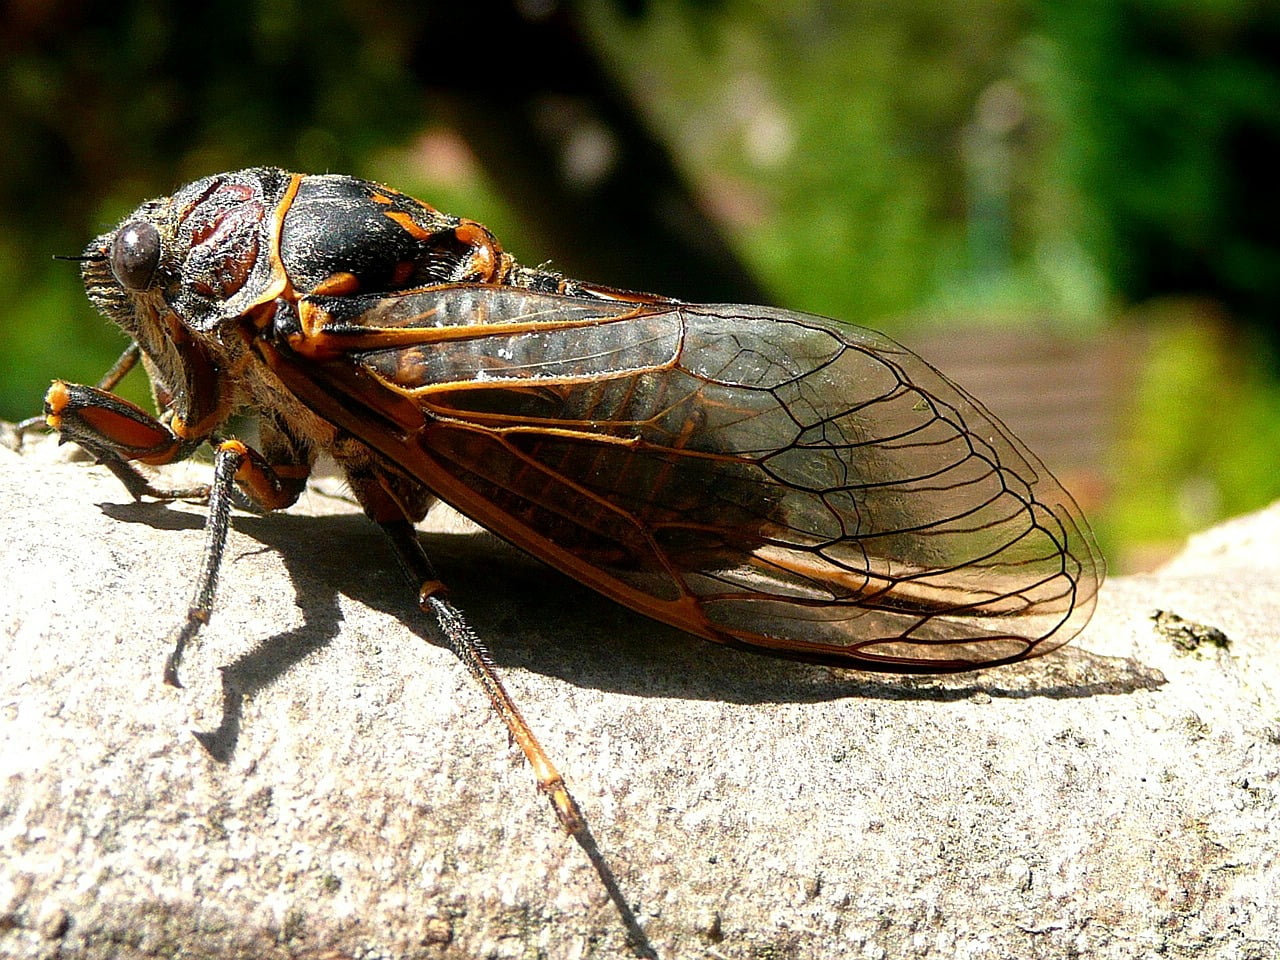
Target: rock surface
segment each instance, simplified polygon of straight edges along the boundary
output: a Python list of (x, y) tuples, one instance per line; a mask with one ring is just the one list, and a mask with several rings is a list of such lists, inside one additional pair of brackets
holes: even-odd
[[(1280, 955), (1280, 505), (1203, 534), (1159, 574), (1110, 580), (1092, 626), (1068, 649), (1027, 664), (943, 680), (841, 673), (723, 650), (640, 618), (481, 536), (428, 532), (424, 540), (578, 801), (647, 942), (638, 951), (667, 958), (956, 958), (1057, 957), (1268, 958)], [(584, 850), (564, 835), (481, 693), (415, 610), (382, 537), (333, 486), (314, 488), (286, 515), (236, 514), (214, 619), (185, 660), (183, 690), (160, 683), (161, 662), (186, 607), (201, 553), (203, 508), (190, 504), (134, 504), (108, 473), (37, 440), (21, 454), (0, 448), (4, 589), (0, 596), (0, 957), (264, 957), (627, 957), (625, 922)], [(1158, 609), (1226, 634), (1225, 649), (1208, 633), (1150, 617)]]

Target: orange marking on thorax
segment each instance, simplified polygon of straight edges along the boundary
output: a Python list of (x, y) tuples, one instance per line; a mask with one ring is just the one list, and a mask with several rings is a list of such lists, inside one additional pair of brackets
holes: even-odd
[(358, 292), (360, 285), (359, 279), (354, 273), (347, 271), (338, 271), (325, 278), (316, 285), (311, 292), (312, 294), (338, 296), (349, 295)]
[(468, 267), (468, 279), (484, 282), (494, 279), (498, 266), (501, 250), (497, 241), (486, 227), (475, 221), (463, 219), (454, 230), (455, 238), (472, 248), (471, 261)]
[(431, 237), (431, 233), (413, 220), (412, 216), (408, 213), (400, 211), (386, 211), (384, 215), (391, 219), (417, 240), (424, 241)]
[(298, 174), (293, 174), (283, 196), (273, 212), (269, 236), (268, 259), (271, 269), (271, 280), (257, 302), (265, 303), (282, 296), (292, 300), (296, 298), (281, 255), (281, 242), (285, 218), (296, 196), (301, 184), (302, 176)]
[[(381, 192), (376, 191), (370, 194), (370, 199), (377, 203), (384, 205), (390, 205), (395, 202), (393, 198)], [(437, 214), (440, 212), (432, 205), (420, 200), (414, 199), (413, 202), (419, 205), (428, 212), (433, 214)]]

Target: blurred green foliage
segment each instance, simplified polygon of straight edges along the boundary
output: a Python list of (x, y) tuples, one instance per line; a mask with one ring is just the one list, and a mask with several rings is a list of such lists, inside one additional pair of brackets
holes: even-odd
[[(736, 3), (710, 13), (675, 2), (649, 4), (649, 16), (631, 23), (596, 12), (597, 36), (627, 79), (636, 98), (702, 186), (711, 208), (733, 228), (744, 253), (782, 304), (893, 327), (896, 317), (940, 307), (1027, 306), (1023, 292), (1037, 305), (1065, 306), (1065, 278), (1023, 284), (1023, 275), (1057, 270), (1057, 261), (1035, 256), (1039, 245), (1057, 240), (1041, 231), (1043, 206), (1058, 203), (1062, 187), (1034, 176), (1042, 161), (1027, 142), (1030, 89), (1037, 66), (1028, 5), (1016, 0), (946, 0), (931, 5), (929, 4)], [(1025, 161), (999, 173), (1000, 206), (978, 228), (991, 227), (977, 264), (972, 255), (973, 209), (985, 199), (977, 167), (983, 160), (975, 106), (998, 83), (1013, 102), (1010, 128), (990, 134), (994, 151), (1019, 152)], [(1091, 293), (1076, 305), (1077, 318), (1098, 321), (1100, 302)]]
[(1257, 338), (1228, 329), (1217, 306), (1189, 301), (1154, 301), (1129, 317), (1148, 333), (1143, 364), (1133, 372), (1129, 409), (1114, 449), (1112, 504), (1105, 515), (1109, 539), (1139, 552), (1133, 561), (1142, 566), (1141, 550), (1155, 550), (1150, 559), (1158, 559), (1186, 533), (1223, 518), (1253, 509), (1275, 497), (1274, 451), (1280, 450), (1280, 391), (1266, 363), (1246, 347)]
[(1081, 236), (1116, 290), (1130, 303), (1175, 293), (1208, 296), (1225, 306), (1235, 320), (1250, 324), (1274, 342), (1280, 296), (1280, 192), (1273, 183), (1280, 166), (1280, 5), (1264, 0), (1083, 0), (1071, 3), (1043, 3), (1043, 29), (1054, 38), (1057, 62), (1049, 92), (1058, 103), (1062, 134), (1057, 175), (1076, 185), (1083, 214)]
[(1113, 544), (1176, 544), (1184, 533), (1280, 497), (1280, 477), (1275, 468), (1280, 437), (1280, 191), (1274, 187), (1280, 164), (1280, 5), (1264, 0), (1084, 0), (1068, 4), (1042, 2), (1040, 24), (1055, 53), (1046, 102), (1054, 103), (1060, 144), (1047, 175), (1071, 184), (1078, 199), (1078, 239), (1103, 276), (1125, 323), (1149, 336), (1145, 362), (1132, 372), (1132, 398), (1114, 449), (1113, 495), (1102, 520)]
[[(1279, 193), (1272, 182), (1280, 165), (1280, 9), (1265, 0), (940, 0), (932, 4), (770, 0), (616, 2), (575, 5), (575, 20), (775, 303), (877, 326), (908, 339), (907, 323), (964, 332), (990, 324), (1025, 324), (1084, 338), (1115, 322), (1151, 330), (1144, 365), (1124, 372), (1124, 396), (1101, 516), (1109, 544), (1176, 538), (1188, 529), (1280, 496), (1275, 460), (1280, 401), (1271, 364), (1280, 296)], [(431, 31), (430, 4), (388, 2), (376, 14), (333, 0), (228, 0), (196, 6), (139, 0), (111, 4), (50, 0), (8, 7), (0, 19), (0, 417), (34, 414), (50, 376), (93, 382), (125, 343), (89, 309), (72, 264), (50, 261), (51, 254), (72, 254), (146, 198), (216, 170), (268, 163), (309, 171), (337, 170), (386, 180), (447, 210), (485, 222), (526, 263), (546, 258), (537, 223), (521, 220), (501, 195), (502, 169), (481, 168), (452, 128), (450, 97), (468, 83), (483, 83), (509, 38), (476, 29), (472, 43), (445, 42)], [(1132, 305), (1181, 296), (1188, 307), (1130, 312)], [(607, 152), (574, 154), (569, 143), (567, 162), (608, 162)], [(632, 276), (598, 276), (599, 282), (640, 285)]]

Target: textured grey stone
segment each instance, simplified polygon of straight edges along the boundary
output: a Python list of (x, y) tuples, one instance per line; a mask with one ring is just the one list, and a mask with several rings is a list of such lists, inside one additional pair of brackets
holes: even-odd
[[(1280, 779), (1280, 506), (1209, 531), (1158, 574), (1109, 581), (1093, 624), (1073, 646), (1034, 662), (951, 679), (867, 676), (779, 662), (720, 649), (634, 615), (482, 536), (428, 532), (424, 539), (581, 806), (653, 949), (663, 957), (753, 958), (1272, 957), (1280, 954)], [(0, 957), (625, 957), (625, 926), (583, 850), (564, 835), (480, 692), (416, 611), (381, 537), (330, 482), (285, 515), (236, 515), (214, 619), (186, 659), (181, 691), (160, 683), (162, 660), (185, 608), (202, 549), (202, 507), (132, 503), (111, 475), (36, 441), (22, 455), (0, 448), (4, 588), (0, 595)], [(1225, 632), (1228, 648), (1204, 644), (1188, 654), (1150, 618), (1157, 608)]]

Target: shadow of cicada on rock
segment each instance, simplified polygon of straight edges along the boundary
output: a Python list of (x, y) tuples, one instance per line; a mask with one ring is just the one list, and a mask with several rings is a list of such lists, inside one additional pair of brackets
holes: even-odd
[[(960, 702), (982, 692), (994, 698), (1083, 698), (1156, 689), (1165, 682), (1162, 673), (1133, 659), (1101, 656), (1071, 644), (1041, 658), (979, 672), (941, 676), (877, 674), (773, 659), (717, 646), (636, 614), (485, 534), (424, 533), (420, 536), (449, 586), (454, 602), (467, 613), (499, 669), (525, 669), (579, 686), (641, 696), (748, 703), (811, 702), (850, 698)], [(251, 648), (222, 668), (223, 719), (215, 730), (197, 734), (214, 758), (230, 758), (238, 735), (242, 702), (333, 641), (342, 630), (341, 595), (396, 619), (428, 643), (442, 645), (434, 626), (417, 607), (381, 532), (358, 513), (311, 516), (284, 513), (266, 516), (237, 513), (232, 528), (279, 555), (285, 565), (303, 621), (297, 628), (254, 640)], [(103, 511), (115, 519), (162, 529), (200, 528), (199, 515), (151, 503), (101, 504)], [(234, 573), (237, 552), (232, 548), (217, 606), (235, 604)], [(175, 630), (184, 611), (177, 603), (173, 612)]]

